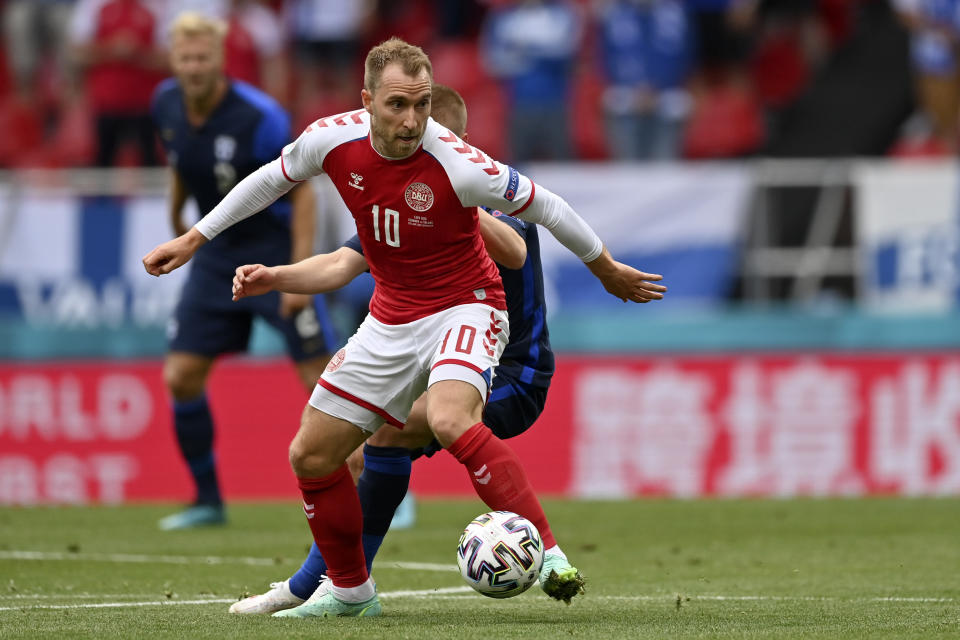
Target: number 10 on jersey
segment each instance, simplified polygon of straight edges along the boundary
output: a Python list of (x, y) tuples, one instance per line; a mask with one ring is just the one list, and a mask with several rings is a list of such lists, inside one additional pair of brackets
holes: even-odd
[(381, 230), (380, 209), (379, 205), (373, 205), (372, 209), (374, 237), (377, 242), (384, 241), (388, 246), (399, 247), (399, 212), (388, 208), (383, 208), (383, 233), (381, 237)]

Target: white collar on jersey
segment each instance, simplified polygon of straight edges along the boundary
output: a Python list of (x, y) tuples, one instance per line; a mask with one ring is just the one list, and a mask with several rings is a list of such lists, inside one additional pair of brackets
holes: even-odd
[(419, 141), (417, 146), (412, 153), (407, 156), (401, 157), (393, 157), (387, 156), (379, 152), (373, 144), (372, 141), (372, 130), (368, 135), (368, 141), (372, 149), (381, 157), (389, 161), (397, 161), (404, 160), (411, 157), (413, 155), (422, 147), (424, 138), (426, 134), (426, 130), (425, 130)]

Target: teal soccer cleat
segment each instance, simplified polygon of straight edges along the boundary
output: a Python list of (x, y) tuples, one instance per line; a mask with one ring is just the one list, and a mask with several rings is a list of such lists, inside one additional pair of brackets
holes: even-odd
[(274, 617), (368, 617), (381, 616), (382, 610), (377, 594), (369, 599), (358, 603), (349, 603), (338, 600), (330, 591), (325, 591), (320, 596), (315, 598), (316, 593), (302, 605), (273, 613)]
[(572, 598), (579, 594), (585, 593), (585, 581), (576, 567), (573, 567), (565, 557), (555, 554), (547, 554), (544, 559), (539, 578), (541, 589), (550, 597), (564, 602), (569, 605)]
[(160, 529), (166, 531), (189, 529), (201, 527), (222, 525), (226, 523), (224, 508), (219, 505), (194, 505), (182, 511), (163, 518), (157, 523)]

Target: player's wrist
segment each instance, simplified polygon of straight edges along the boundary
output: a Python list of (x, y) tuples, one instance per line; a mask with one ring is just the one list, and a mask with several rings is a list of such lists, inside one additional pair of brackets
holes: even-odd
[(196, 226), (192, 227), (182, 236), (188, 244), (191, 247), (195, 249), (206, 243), (208, 239), (205, 235), (198, 230)]

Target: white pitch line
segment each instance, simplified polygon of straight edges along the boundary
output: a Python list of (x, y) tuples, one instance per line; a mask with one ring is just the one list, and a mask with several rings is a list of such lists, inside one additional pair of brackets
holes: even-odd
[(29, 605), (0, 607), (0, 611), (36, 609), (48, 609), (52, 610), (71, 609), (100, 608), (111, 608), (178, 605), (191, 605), (217, 603), (231, 603), (237, 600), (233, 598), (219, 598), (215, 599), (177, 600), (126, 602), (87, 603), (60, 605)]
[(408, 597), (413, 597), (417, 598), (439, 596), (448, 596), (454, 594), (476, 593), (470, 586), (461, 586), (459, 587), (450, 587), (425, 590), (408, 590), (385, 592), (379, 594), (381, 598)]
[(52, 599), (95, 599), (118, 598), (147, 598), (157, 595), (155, 594), (101, 594), (79, 593), (77, 594), (66, 593), (62, 594), (0, 594), (0, 601), (29, 599), (33, 600)]
[[(223, 604), (237, 602), (236, 598), (211, 598), (207, 599), (181, 600), (163, 600), (128, 602), (83, 603), (75, 604), (6, 606), (0, 607), (0, 611), (39, 609), (51, 610), (113, 608), (157, 606), (208, 604), (215, 603)], [(457, 587), (417, 590), (408, 590), (385, 592), (379, 594), (381, 598), (430, 598), (437, 596), (449, 597), (453, 594), (473, 592), (470, 586)]]
[(393, 568), (418, 571), (456, 572), (459, 568), (455, 565), (451, 564), (450, 565), (431, 563), (409, 562), (388, 562), (375, 567), (377, 570)]
[(745, 602), (749, 601), (770, 602), (799, 602), (803, 601), (830, 602), (874, 602), (933, 603), (948, 603), (957, 602), (958, 598), (942, 597), (910, 597), (902, 596), (854, 597), (830, 596), (793, 596), (735, 595), (636, 595), (632, 596), (595, 596), (589, 599), (611, 601), (664, 601), (675, 602), (679, 597), (682, 603), (700, 601), (730, 601)]
[(59, 561), (63, 560), (126, 563), (194, 564), (238, 564), (264, 566), (273, 566), (281, 563), (274, 559), (249, 557), (189, 556), (134, 554), (76, 553), (68, 552), (16, 551), (0, 551), (0, 559), (52, 561)]
[[(153, 555), (145, 554), (113, 554), (91, 553), (54, 552), (21, 550), (0, 551), (0, 559), (44, 561), (78, 561), (128, 563), (187, 564), (206, 564), (210, 565), (229, 564), (239, 564), (259, 566), (273, 566), (281, 564), (292, 564), (291, 561), (268, 558), (246, 557)], [(448, 572), (457, 570), (456, 565), (410, 562), (386, 562), (377, 566), (377, 570), (390, 569)]]
[[(884, 603), (891, 602), (914, 603), (956, 603), (958, 598), (914, 597), (903, 597), (893, 596), (850, 598), (825, 596), (773, 596), (751, 595), (735, 596), (713, 595), (694, 595), (687, 597), (681, 596), (684, 603), (702, 601), (746, 601), (769, 602), (799, 601)], [(209, 598), (189, 600), (157, 600), (126, 602), (82, 603), (75, 604), (6, 606), (0, 607), (0, 611), (39, 609), (61, 610), (66, 609), (138, 607), (155, 606), (217, 604), (234, 603), (236, 598)], [(473, 590), (467, 586), (433, 589), (391, 591), (381, 593), (380, 597), (387, 599), (396, 598), (427, 598), (439, 600), (463, 600), (465, 595), (472, 594)], [(637, 595), (633, 596), (597, 596), (584, 598), (593, 601), (639, 601), (673, 603), (677, 600), (677, 595)], [(66, 594), (65, 598), (73, 597)]]

